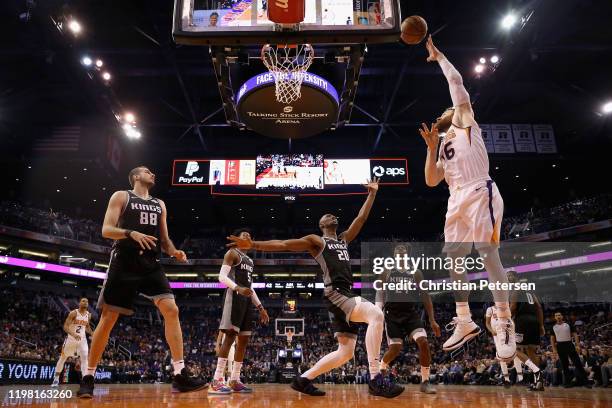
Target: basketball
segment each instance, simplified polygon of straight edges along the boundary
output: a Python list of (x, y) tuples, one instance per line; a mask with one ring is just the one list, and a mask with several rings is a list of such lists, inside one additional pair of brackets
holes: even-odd
[(416, 15), (414, 15), (407, 18), (402, 22), (401, 27), (401, 38), (403, 42), (410, 45), (414, 45), (418, 44), (423, 41), (426, 36), (427, 32), (427, 23), (423, 17)]

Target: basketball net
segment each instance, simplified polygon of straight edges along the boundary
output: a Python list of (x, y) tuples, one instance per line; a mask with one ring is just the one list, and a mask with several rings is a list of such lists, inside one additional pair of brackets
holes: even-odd
[(275, 81), (275, 92), (276, 98), (279, 103), (288, 104), (300, 98), (301, 96), (301, 87), (306, 72), (311, 65), (314, 57), (314, 48), (309, 44), (285, 45), (278, 45), (274, 46), (267, 44), (262, 47), (261, 56), (263, 63), (273, 76)]
[(287, 338), (287, 342), (288, 346), (291, 346), (293, 337), (294, 336), (294, 332), (290, 330), (289, 332), (288, 330), (286, 334)]

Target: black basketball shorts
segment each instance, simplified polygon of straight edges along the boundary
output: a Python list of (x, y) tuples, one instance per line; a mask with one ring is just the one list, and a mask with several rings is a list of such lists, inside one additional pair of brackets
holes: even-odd
[(392, 309), (385, 309), (385, 328), (388, 344), (402, 344), (404, 339), (408, 337), (415, 340), (419, 337), (426, 337), (426, 334), (423, 322), (420, 317), (416, 312), (399, 312)]
[(254, 324), (253, 306), (251, 298), (243, 296), (235, 292), (230, 289), (226, 289), (224, 297), (223, 309), (221, 321), (219, 329), (222, 331), (233, 331), (242, 336), (247, 336), (251, 335)]
[(523, 346), (532, 345), (540, 345), (540, 330), (539, 321), (536, 316), (518, 316), (515, 320), (516, 343)]
[(165, 298), (175, 299), (168, 281), (159, 260), (155, 255), (145, 253), (141, 250), (121, 249), (114, 249), (111, 253), (111, 258), (106, 278), (98, 300), (98, 309), (107, 308), (125, 315), (133, 315), (133, 303), (139, 294), (155, 302)]

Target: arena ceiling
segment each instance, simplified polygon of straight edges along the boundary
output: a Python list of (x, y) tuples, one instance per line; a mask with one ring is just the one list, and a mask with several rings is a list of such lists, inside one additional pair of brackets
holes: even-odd
[[(427, 190), (422, 180), (424, 145), (416, 130), (420, 122), (433, 120), (450, 102), (445, 81), (436, 65), (425, 63), (425, 48), (397, 44), (369, 45), (359, 84), (351, 126), (292, 143), (226, 127), (208, 48), (174, 45), (171, 36), (172, 1), (62, 1), (8, 0), (1, 3), (0, 70), (0, 132), (4, 163), (14, 167), (2, 179), (17, 196), (23, 195), (28, 164), (40, 163), (37, 180), (46, 180), (29, 196), (46, 193), (52, 201), (68, 204), (79, 191), (98, 207), (107, 200), (102, 185), (111, 189), (124, 185), (124, 180), (104, 165), (106, 136), (122, 132), (112, 111), (134, 111), (143, 136), (138, 142), (121, 138), (122, 154), (121, 176), (134, 164), (145, 163), (159, 170), (162, 195), (170, 194), (188, 212), (194, 193), (168, 190), (171, 159), (179, 157), (251, 157), (264, 152), (315, 152), (344, 157), (404, 155), (410, 159), (411, 187), (393, 190), (385, 200), (399, 210), (405, 205), (438, 209), (446, 194), (443, 188)], [(462, 72), (473, 99), (478, 120), (482, 123), (552, 123), (556, 132), (560, 155), (521, 158), (497, 156), (492, 159), (492, 174), (503, 188), (508, 208), (524, 210), (538, 199), (560, 201), (566, 196), (586, 194), (602, 189), (585, 181), (593, 172), (604, 171), (605, 155), (610, 146), (610, 119), (599, 112), (602, 103), (612, 98), (612, 63), (608, 16), (612, 14), (611, 2), (586, 0), (472, 1), (423, 0), (401, 2), (403, 16), (418, 14), (426, 18), (439, 46)], [(91, 149), (68, 155), (33, 150), (36, 140), (61, 127), (81, 126), (91, 139)], [(91, 80), (80, 61), (84, 54), (101, 59), (112, 77), (110, 81)], [(51, 19), (67, 13), (78, 17), (84, 32), (76, 39), (61, 33)], [(500, 20), (510, 9), (531, 16), (524, 28), (508, 33), (499, 28)], [(55, 193), (64, 176), (81, 177), (85, 166), (93, 170), (86, 176), (93, 186), (69, 185), (61, 189), (74, 192), (61, 200)], [(477, 78), (473, 69), (479, 58), (495, 54), (503, 58), (496, 71)], [(231, 217), (234, 210), (231, 204), (218, 211), (206, 194), (198, 194), (215, 218)]]

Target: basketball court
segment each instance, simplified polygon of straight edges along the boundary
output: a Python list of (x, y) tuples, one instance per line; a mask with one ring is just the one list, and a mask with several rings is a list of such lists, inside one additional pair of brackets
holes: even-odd
[[(496, 407), (513, 408), (541, 407), (552, 408), (600, 408), (612, 406), (612, 390), (592, 389), (572, 389), (548, 388), (545, 392), (537, 393), (530, 392), (520, 386), (508, 390), (502, 387), (462, 386), (437, 386), (438, 394), (434, 395), (419, 394), (417, 385), (409, 385), (401, 396), (393, 399), (369, 396), (366, 385), (324, 385), (320, 387), (328, 393), (323, 397), (313, 397), (300, 394), (290, 389), (289, 385), (279, 384), (267, 384), (253, 385), (254, 394), (236, 394), (229, 396), (207, 395), (206, 391), (183, 394), (171, 394), (169, 384), (157, 385), (108, 385), (100, 384), (96, 386), (95, 397), (89, 401), (70, 399), (57, 400), (9, 399), (7, 392), (18, 387), (0, 387), (2, 406), (25, 405), (44, 407), (102, 406), (128, 408), (137, 407), (164, 407), (171, 406), (175, 408), (201, 406), (234, 408), (245, 407), (281, 407), (304, 408), (315, 406), (323, 408), (344, 406), (349, 407), (370, 407), (375, 406), (381, 408), (393, 407), (480, 408)], [(69, 386), (61, 389), (69, 389), (76, 393), (78, 386)], [(27, 387), (33, 389), (48, 390), (47, 386)]]

